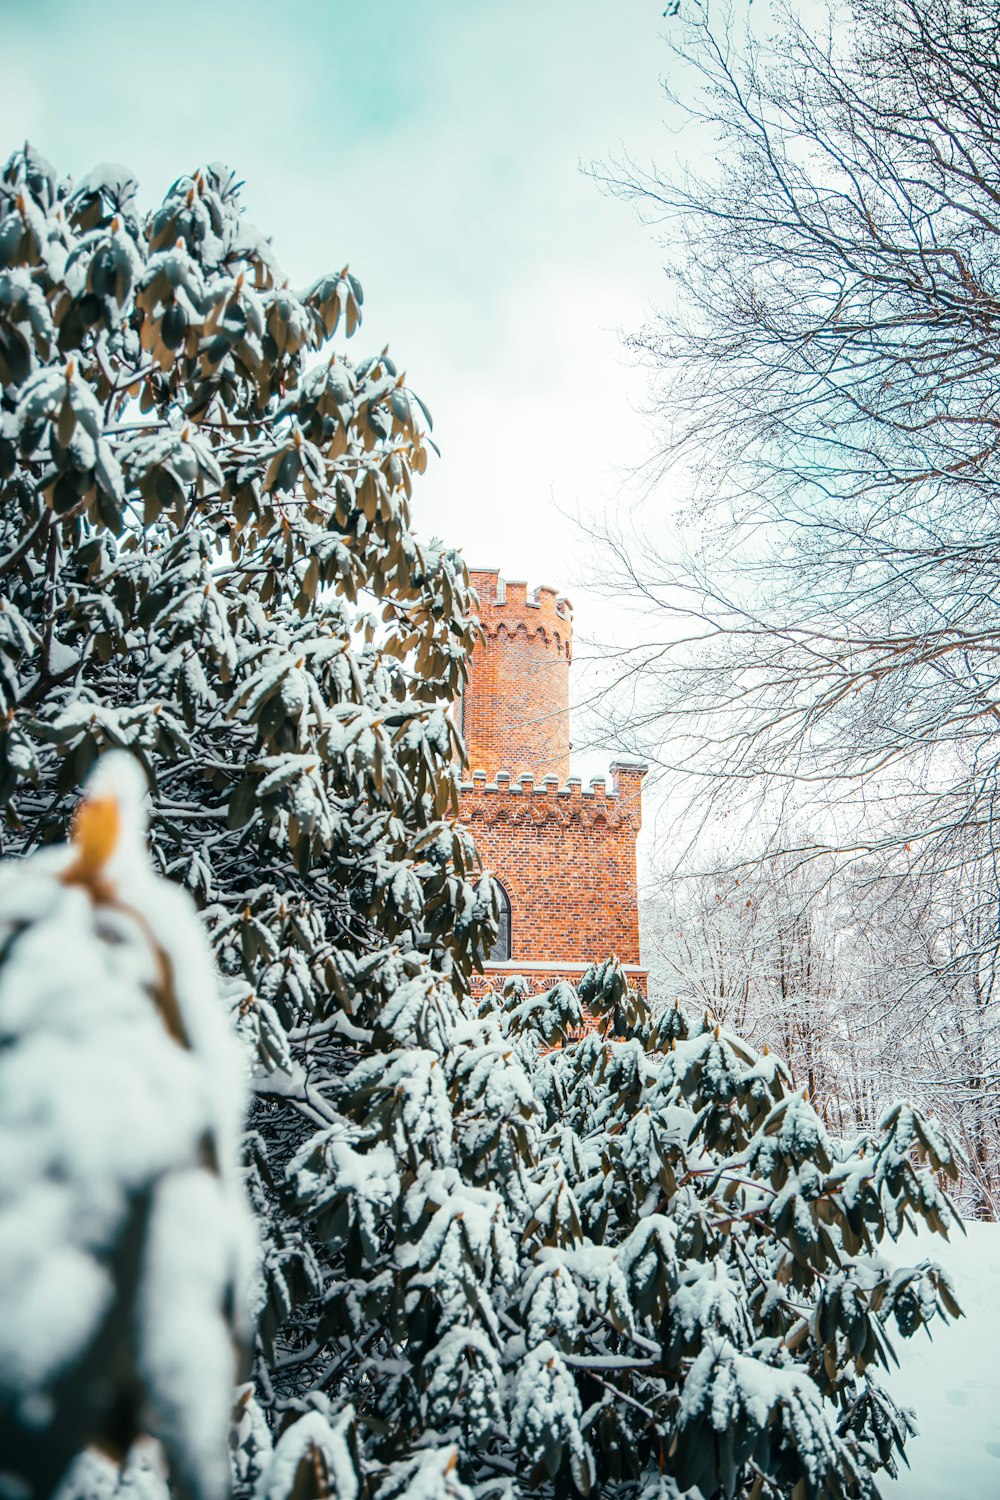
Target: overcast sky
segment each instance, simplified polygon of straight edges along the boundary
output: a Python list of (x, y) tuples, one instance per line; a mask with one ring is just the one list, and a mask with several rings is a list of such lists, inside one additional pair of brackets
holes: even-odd
[[(150, 205), (172, 180), (204, 160), (224, 160), (244, 177), (247, 214), (269, 234), (294, 285), (348, 262), (365, 287), (364, 324), (351, 343), (356, 356), (388, 345), (431, 410), (442, 455), (420, 485), (415, 514), (419, 530), (459, 545), (472, 565), (498, 565), (507, 576), (553, 584), (573, 596), (580, 633), (600, 633), (602, 608), (578, 584), (588, 565), (585, 546), (563, 514), (597, 514), (632, 503), (627, 471), (648, 455), (652, 439), (640, 412), (647, 382), (623, 355), (619, 332), (639, 327), (662, 292), (656, 243), (627, 206), (602, 194), (580, 164), (628, 151), (640, 159), (667, 159), (679, 145), (667, 130), (660, 75), (670, 64), (660, 0), (283, 0), (122, 5), (99, 0), (0, 0), (7, 65), (0, 105), (4, 154), (27, 137), (61, 172), (79, 176), (101, 160), (121, 161), (138, 176)], [(674, 496), (656, 498), (653, 511), (669, 510)]]

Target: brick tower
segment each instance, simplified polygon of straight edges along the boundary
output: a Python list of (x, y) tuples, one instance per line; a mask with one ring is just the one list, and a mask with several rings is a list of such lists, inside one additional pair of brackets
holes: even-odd
[(612, 790), (598, 777), (586, 789), (570, 772), (569, 670), (572, 656), (573, 612), (569, 601), (543, 586), (530, 595), (524, 582), (505, 582), (496, 570), (473, 570), (471, 576), (479, 597), (484, 638), (472, 654), (469, 681), (458, 710), (472, 778), (460, 787), (461, 816), (473, 834), (484, 865), (501, 885), (505, 900), (505, 922), (487, 966), (487, 985), (508, 972), (523, 974), (535, 989), (546, 988), (561, 978), (578, 979), (587, 965), (616, 952), (636, 986), (645, 989), (646, 974), (640, 969), (635, 843), (641, 823), (641, 786), (646, 767), (617, 763), (611, 766)]

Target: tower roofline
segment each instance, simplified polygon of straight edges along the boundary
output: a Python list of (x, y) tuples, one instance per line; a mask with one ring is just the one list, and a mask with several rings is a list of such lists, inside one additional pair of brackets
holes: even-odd
[(479, 596), (481, 621), (486, 628), (503, 620), (511, 621), (523, 611), (537, 611), (550, 628), (561, 628), (561, 635), (569, 642), (572, 637), (573, 607), (571, 601), (551, 585), (541, 584), (530, 590), (526, 581), (521, 579), (505, 579), (497, 568), (470, 568), (470, 579)]

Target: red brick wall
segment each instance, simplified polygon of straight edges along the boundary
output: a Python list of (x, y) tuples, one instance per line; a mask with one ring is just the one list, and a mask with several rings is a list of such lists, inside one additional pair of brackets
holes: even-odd
[(496, 572), (474, 570), (471, 575), (480, 599), (480, 617), (485, 637), (472, 654), (469, 679), (461, 708), (461, 722), (470, 771), (483, 770), (492, 782), (498, 771), (510, 772), (515, 779), (524, 772), (533, 773), (538, 780), (552, 773), (564, 784), (570, 771), (569, 709), (569, 669), (572, 651), (572, 607), (551, 588), (540, 588), (530, 597), (524, 582), (504, 582)]
[(608, 796), (603, 781), (596, 782), (585, 794), (578, 779), (560, 790), (554, 775), (541, 788), (524, 776), (518, 785), (488, 784), (483, 776), (461, 789), (460, 817), (470, 828), (485, 868), (503, 884), (511, 903), (511, 962), (516, 963), (586, 963), (600, 961), (614, 951), (624, 964), (639, 964), (639, 936), (636, 879), (636, 838), (641, 822), (641, 768), (613, 766), (614, 791)]

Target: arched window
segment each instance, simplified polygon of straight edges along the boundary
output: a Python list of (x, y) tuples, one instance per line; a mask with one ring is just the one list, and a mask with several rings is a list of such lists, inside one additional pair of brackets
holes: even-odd
[(499, 962), (511, 959), (511, 907), (508, 894), (500, 882), (494, 878), (499, 898), (499, 925), (497, 935), (488, 955), (488, 961)]

